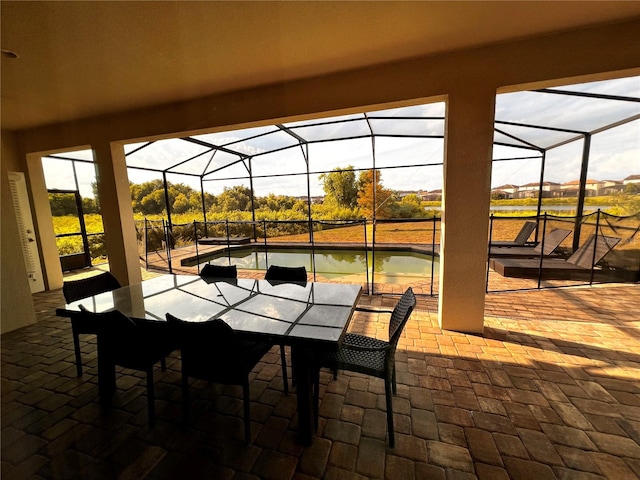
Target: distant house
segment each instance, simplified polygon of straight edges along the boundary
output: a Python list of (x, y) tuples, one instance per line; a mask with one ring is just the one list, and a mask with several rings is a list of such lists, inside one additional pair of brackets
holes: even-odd
[(307, 202), (309, 198), (311, 200), (309, 201), (313, 204), (322, 204), (324, 200), (324, 196), (313, 196), (309, 197), (305, 196), (297, 196), (296, 198), (297, 200), (301, 200)]
[(640, 174), (635, 174), (629, 176), (624, 179), (623, 180), (623, 184), (626, 185), (632, 183), (636, 184), (640, 184)]
[(424, 192), (423, 196), (422, 194), (422, 199), (425, 201), (438, 201), (442, 200), (442, 191), (443, 190), (439, 189), (438, 190), (434, 190), (429, 192)]
[(516, 194), (517, 194), (520, 188), (516, 185), (510, 184), (506, 184), (494, 188), (490, 191), (494, 194), (498, 195), (503, 196), (503, 198), (509, 199), (516, 198)]
[(491, 192), (491, 196), (492, 200), (498, 200), (509, 199), (513, 198), (509, 193), (502, 190), (496, 189), (492, 189)]
[[(625, 185), (632, 183), (640, 185), (640, 175), (632, 175), (622, 180), (601, 180), (587, 179), (585, 183), (585, 196), (589, 197), (603, 195), (614, 195), (623, 192)], [(556, 197), (577, 197), (579, 194), (580, 184), (580, 180), (574, 180), (560, 184), (553, 182), (543, 182), (542, 193), (543, 198)], [(507, 198), (537, 198), (539, 189), (539, 182), (533, 182), (528, 184), (516, 187), (512, 197), (504, 197)], [(509, 192), (511, 185), (505, 185), (492, 189), (492, 193), (496, 193), (499, 191)]]
[(539, 182), (532, 182), (519, 187), (517, 195), (515, 198), (538, 198), (539, 194), (544, 198), (548, 198), (559, 195), (561, 184), (554, 182), (543, 182), (541, 187)]
[(419, 192), (413, 191), (397, 191), (396, 194), (397, 198), (401, 200), (408, 196), (408, 195), (415, 194), (419, 196)]
[(619, 193), (624, 190), (624, 185), (623, 181), (613, 180), (602, 180), (601, 185), (598, 195), (614, 195)]
[[(578, 196), (580, 184), (580, 180), (576, 180), (563, 183), (560, 188), (560, 195), (555, 196), (574, 197)], [(603, 182), (596, 180), (591, 179), (587, 179), (585, 185), (585, 196), (597, 196), (599, 193)]]

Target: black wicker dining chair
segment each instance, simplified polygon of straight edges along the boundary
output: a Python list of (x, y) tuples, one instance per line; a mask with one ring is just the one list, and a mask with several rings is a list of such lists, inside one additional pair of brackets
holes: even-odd
[[(265, 275), (265, 280), (273, 282), (292, 283), (290, 282), (302, 283), (307, 281), (307, 274), (306, 267), (302, 266), (298, 267), (289, 267), (274, 265), (270, 265)], [(285, 393), (288, 393), (288, 382), (287, 367), (284, 344), (280, 344), (281, 359), (284, 389)], [(292, 385), (295, 386), (295, 380), (292, 375)]]
[[(237, 269), (236, 265), (222, 266), (210, 264), (206, 264), (200, 272), (201, 277), (206, 280), (215, 280), (219, 279), (226, 280), (230, 280), (237, 279)], [(288, 384), (286, 360), (284, 354), (284, 347), (282, 344), (278, 344), (281, 351), (281, 357), (283, 377), (283, 389), (288, 395)]]
[(396, 382), (395, 353), (399, 338), (416, 304), (416, 298), (412, 289), (408, 287), (392, 311), (386, 311), (358, 308), (359, 311), (367, 311), (379, 313), (391, 313), (389, 325), (389, 340), (387, 341), (351, 333), (346, 334), (339, 350), (323, 352), (318, 356), (318, 364), (315, 370), (314, 402), (317, 422), (319, 395), (319, 369), (325, 367), (334, 371), (338, 369), (351, 371), (373, 376), (384, 379), (385, 383), (387, 426), (390, 446), (393, 447), (395, 443), (392, 402), (392, 395), (397, 393)]
[[(114, 290), (121, 287), (121, 285), (115, 276), (109, 272), (105, 272), (98, 275), (73, 281), (67, 281), (63, 283), (63, 293), (66, 303), (68, 304), (87, 297)], [(82, 316), (73, 316), (71, 320), (77, 376), (81, 377), (83, 373), (79, 336), (81, 334), (96, 334), (91, 323), (84, 321)]]
[[(148, 412), (148, 420), (150, 428), (155, 425), (154, 378), (153, 372), (155, 364), (164, 360), (165, 357), (178, 347), (169, 332), (168, 323), (160, 321), (134, 320), (117, 310), (99, 313), (90, 312), (82, 308), (81, 315), (86, 323), (92, 325), (97, 333), (99, 374), (98, 381), (101, 386), (102, 403), (106, 404), (110, 403), (111, 389), (115, 387), (115, 366), (146, 372)], [(104, 392), (105, 384), (109, 387), (109, 392)]]
[(181, 362), (183, 418), (185, 425), (189, 425), (189, 378), (195, 378), (214, 383), (242, 386), (243, 390), (245, 443), (251, 443), (250, 421), (249, 374), (262, 357), (269, 351), (272, 345), (267, 342), (261, 342), (242, 340), (230, 326), (220, 319), (203, 322), (186, 322), (168, 313), (166, 317), (173, 338), (175, 338), (181, 351)]

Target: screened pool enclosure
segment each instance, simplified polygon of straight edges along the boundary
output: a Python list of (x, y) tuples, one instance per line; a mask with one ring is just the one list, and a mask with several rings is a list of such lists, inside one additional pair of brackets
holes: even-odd
[[(130, 181), (134, 184), (153, 182), (162, 187), (146, 197), (147, 206), (161, 210), (163, 215), (137, 221), (142, 257), (148, 266), (172, 271), (180, 248), (191, 247), (183, 266), (225, 256), (231, 262), (233, 248), (245, 240), (264, 250), (268, 264), (270, 251), (285, 247), (317, 249), (333, 245), (370, 252), (364, 267), (367, 287), (373, 294), (384, 290), (375, 277), (385, 277), (384, 265), (378, 269), (375, 254), (384, 250), (416, 247), (437, 257), (440, 232), (439, 204), (442, 194), (446, 103), (432, 103), (332, 117), (298, 121), (125, 145)], [(492, 192), (507, 192), (514, 199), (529, 198), (530, 214), (540, 226), (550, 197), (567, 197), (572, 208), (562, 220), (572, 230), (571, 247), (574, 251), (584, 242), (585, 204), (591, 193), (589, 180), (610, 181), (610, 191), (624, 193), (625, 179), (640, 173), (640, 77), (530, 91), (501, 94), (496, 97)], [(336, 172), (360, 188), (360, 194), (347, 201), (327, 188), (327, 180)], [(634, 229), (639, 219), (624, 222), (625, 242), (637, 249)], [(423, 293), (437, 293), (437, 273), (425, 273)], [(58, 154), (47, 159), (91, 162), (90, 153), (85, 160)], [(189, 196), (171, 187), (179, 184), (188, 186)], [(537, 242), (544, 229), (537, 228), (531, 240)], [(370, 191), (367, 199), (363, 187), (368, 177)], [(550, 193), (549, 184), (560, 185), (555, 194)], [(572, 185), (573, 194), (563, 185)]]

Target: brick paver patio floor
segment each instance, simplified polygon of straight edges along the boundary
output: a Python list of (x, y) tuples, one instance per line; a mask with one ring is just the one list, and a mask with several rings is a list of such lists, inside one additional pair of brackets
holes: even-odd
[[(33, 295), (39, 323), (2, 335), (2, 480), (29, 478), (155, 479), (174, 478), (257, 479), (361, 479), (368, 478), (458, 480), (473, 479), (525, 479), (620, 480), (640, 478), (640, 290), (639, 284), (585, 287), (488, 295), (484, 336), (442, 331), (437, 324), (437, 300), (422, 296), (399, 344), (397, 356), (398, 392), (394, 399), (396, 448), (386, 445), (384, 382), (361, 375), (340, 372), (336, 381), (329, 372), (322, 372), (319, 429), (312, 446), (304, 448), (297, 444), (295, 387), (288, 396), (283, 393), (278, 351), (273, 349), (255, 368), (251, 384), (252, 445), (243, 445), (241, 388), (192, 383), (191, 426), (186, 431), (181, 424), (179, 354), (169, 357), (167, 371), (155, 370), (157, 426), (148, 429), (144, 374), (121, 369), (111, 409), (102, 410), (97, 399), (95, 338), (82, 336), (85, 376), (76, 378), (69, 320), (55, 317), (52, 311), (63, 303), (61, 290)], [(385, 315), (357, 313), (350, 330), (386, 338)], [(394, 297), (363, 297), (363, 304), (394, 304)]]

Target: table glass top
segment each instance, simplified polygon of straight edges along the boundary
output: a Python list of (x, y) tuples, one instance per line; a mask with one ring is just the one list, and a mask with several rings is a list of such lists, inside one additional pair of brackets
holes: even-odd
[(77, 312), (81, 305), (91, 312), (104, 312), (115, 308), (131, 318), (165, 321), (165, 314), (169, 313), (185, 321), (201, 322), (221, 318), (236, 331), (282, 337), (284, 341), (307, 340), (337, 342), (342, 337), (361, 292), (361, 285), (308, 282), (304, 283), (285, 283), (262, 280), (244, 279), (221, 281), (206, 280), (196, 276), (174, 275), (164, 275), (143, 282), (73, 302), (58, 310), (58, 314)]

